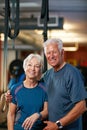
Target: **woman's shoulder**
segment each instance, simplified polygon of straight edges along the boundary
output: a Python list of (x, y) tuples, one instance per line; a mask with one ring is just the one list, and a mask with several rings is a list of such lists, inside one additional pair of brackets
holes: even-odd
[(15, 91), (24, 84), (23, 83), (22, 81), (21, 81), (17, 83), (13, 85), (12, 84), (11, 91)]
[(46, 86), (44, 81), (39, 81), (38, 84), (39, 88), (43, 90), (44, 91), (46, 91)]

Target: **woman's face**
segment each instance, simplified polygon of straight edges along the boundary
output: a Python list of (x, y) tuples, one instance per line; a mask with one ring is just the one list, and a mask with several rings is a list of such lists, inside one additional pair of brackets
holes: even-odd
[(28, 78), (32, 79), (36, 79), (40, 76), (41, 72), (41, 66), (37, 59), (36, 58), (32, 58), (29, 62), (28, 64), (27, 62), (27, 68), (25, 74), (26, 72), (26, 76), (28, 76)]
[(46, 57), (48, 62), (54, 69), (58, 68), (61, 64), (63, 60), (63, 49), (61, 52), (58, 50), (58, 46), (55, 42), (55, 44), (48, 44), (46, 48)]

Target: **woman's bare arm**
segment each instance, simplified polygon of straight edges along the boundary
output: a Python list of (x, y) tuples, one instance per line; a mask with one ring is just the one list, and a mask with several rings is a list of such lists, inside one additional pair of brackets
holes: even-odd
[(7, 124), (8, 130), (14, 130), (14, 125), (15, 115), (16, 109), (16, 105), (12, 103), (9, 103), (9, 107), (7, 117)]

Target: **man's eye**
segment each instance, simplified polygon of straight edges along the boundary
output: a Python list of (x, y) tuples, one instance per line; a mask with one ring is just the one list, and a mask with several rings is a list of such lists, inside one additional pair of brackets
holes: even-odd
[(50, 52), (47, 52), (47, 55), (50, 55)]
[(54, 51), (54, 55), (55, 54), (58, 52)]

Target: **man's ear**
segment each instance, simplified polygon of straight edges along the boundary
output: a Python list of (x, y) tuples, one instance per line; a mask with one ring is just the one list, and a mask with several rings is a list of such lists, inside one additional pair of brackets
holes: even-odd
[(61, 56), (64, 56), (64, 49), (62, 49), (61, 52)]

